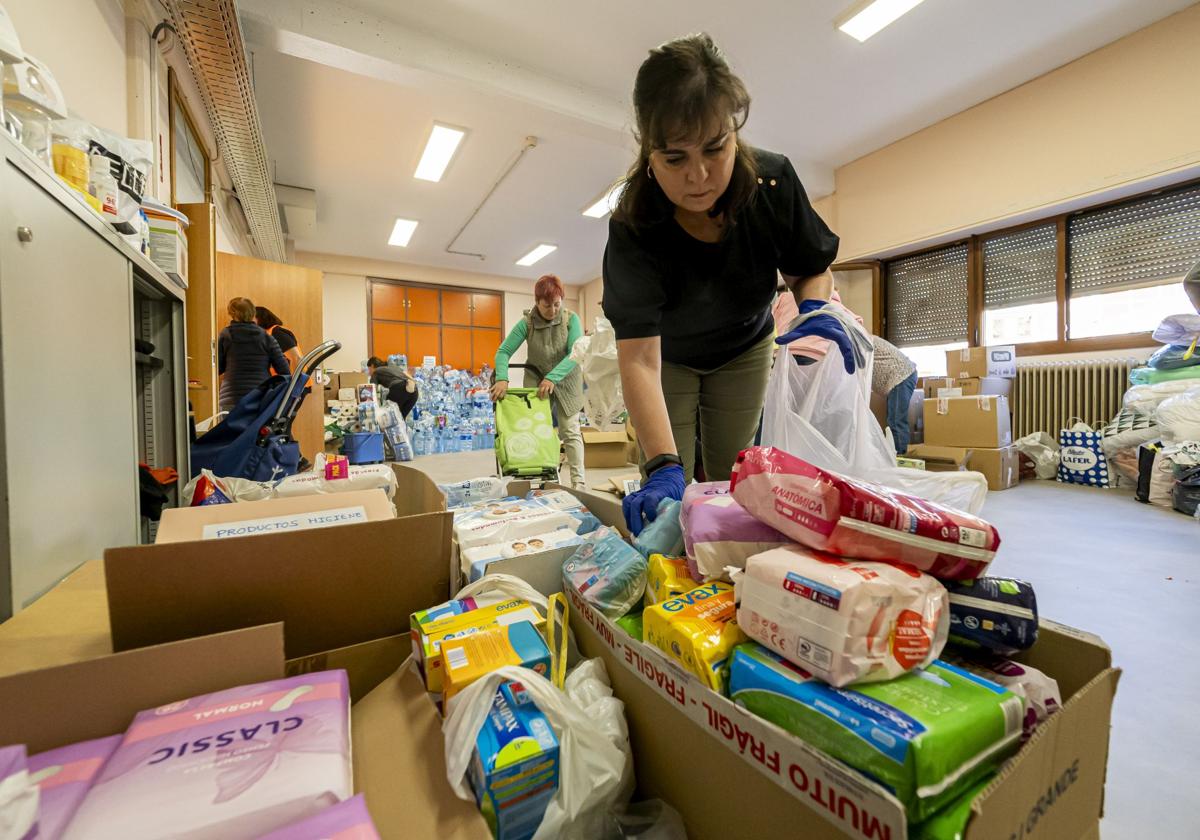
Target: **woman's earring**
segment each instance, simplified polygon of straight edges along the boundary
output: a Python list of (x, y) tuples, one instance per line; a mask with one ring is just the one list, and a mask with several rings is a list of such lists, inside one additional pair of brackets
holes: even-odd
[(654, 180), (654, 177), (651, 165), (648, 161), (646, 171), (647, 176), (650, 180)]

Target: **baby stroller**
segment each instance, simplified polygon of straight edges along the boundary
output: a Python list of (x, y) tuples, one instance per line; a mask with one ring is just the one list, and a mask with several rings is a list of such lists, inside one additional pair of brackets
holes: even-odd
[[(537, 396), (537, 388), (509, 388), (504, 399), (495, 404), (496, 427), (495, 448), (497, 468), (500, 475), (557, 482), (559, 477), (560, 443), (554, 425), (550, 401)], [(513, 363), (509, 369), (522, 368), (535, 374), (539, 382), (543, 375), (530, 365)]]
[(206, 468), (219, 477), (235, 477), (258, 481), (275, 481), (297, 473), (300, 459), (299, 445), (291, 435), (292, 424), (306, 396), (306, 385), (324, 360), (340, 349), (340, 343), (330, 340), (319, 345), (301, 359), (290, 377), (274, 376), (243, 397), (222, 421), (195, 441), (192, 447), (191, 468), (193, 478)]

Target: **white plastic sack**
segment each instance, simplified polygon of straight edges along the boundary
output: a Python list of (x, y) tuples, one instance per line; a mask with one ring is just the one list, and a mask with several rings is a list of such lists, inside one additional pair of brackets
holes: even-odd
[(600, 317), (595, 319), (593, 334), (580, 337), (573, 347), (569, 357), (580, 366), (585, 386), (583, 396), (584, 408), (591, 426), (604, 430), (611, 430), (619, 427), (618, 418), (625, 410), (618, 364), (615, 332), (607, 319)]
[(1037, 479), (1054, 479), (1057, 475), (1059, 463), (1059, 445), (1047, 432), (1035, 432), (1013, 442), (1018, 451), (1031, 459), (1035, 465), (1035, 471)]
[(485, 605), (515, 599), (522, 599), (539, 608), (544, 617), (548, 611), (548, 598), (536, 590), (525, 580), (508, 574), (495, 573), (483, 577), (465, 586), (456, 593), (455, 599), (473, 597), (478, 604)]
[[(778, 356), (767, 388), (761, 445), (778, 447), (821, 468), (846, 476), (875, 482), (974, 514), (981, 510), (988, 490), (985, 476), (976, 472), (933, 472), (897, 467), (894, 448), (889, 448), (882, 429), (871, 412), (869, 402), (873, 357), (868, 354), (866, 363), (850, 376), (846, 375), (841, 354), (833, 351), (812, 365), (783, 364), (780, 360), (790, 361), (785, 353)], [(856, 330), (870, 342), (867, 332), (847, 317), (843, 327)], [(829, 308), (841, 308), (831, 302)]]
[(513, 666), (505, 666), (490, 673), (450, 699), (443, 725), (445, 758), (448, 780), (459, 799), (475, 801), (466, 775), (473, 756), (476, 737), (489, 713), (496, 690), (506, 680), (520, 681), (550, 724), (559, 742), (560, 779), (558, 789), (533, 837), (537, 840), (560, 838), (587, 840), (600, 836), (609, 810), (615, 805), (625, 784), (628, 757), (613, 741), (605, 728), (567, 694), (555, 688), (548, 680), (531, 670)]
[(1200, 440), (1200, 386), (1163, 401), (1155, 411), (1154, 416), (1164, 441), (1175, 443)]
[(256, 501), (272, 498), (273, 488), (270, 482), (257, 482), (242, 478), (217, 477), (209, 469), (202, 469), (201, 473), (186, 484), (181, 495), (181, 506), (188, 506), (192, 504), (196, 486), (201, 478), (206, 478), (218, 486), (223, 494), (228, 497), (231, 502)]
[(1123, 399), (1124, 406), (1150, 415), (1160, 404), (1171, 397), (1184, 393), (1197, 387), (1196, 380), (1177, 380), (1157, 383), (1150, 385), (1134, 385), (1125, 392)]
[(1200, 314), (1177, 314), (1163, 319), (1151, 335), (1154, 340), (1164, 344), (1189, 346), (1200, 337)]

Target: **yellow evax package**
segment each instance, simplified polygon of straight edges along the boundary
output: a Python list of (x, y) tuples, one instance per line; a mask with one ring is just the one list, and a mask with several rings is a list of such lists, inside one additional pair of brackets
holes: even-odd
[(695, 588), (679, 596), (645, 608), (643, 615), (644, 641), (658, 648), (677, 661), (715, 690), (721, 691), (724, 683), (724, 666), (734, 647), (748, 638), (737, 627), (733, 585), (715, 580)]
[(648, 606), (679, 596), (699, 586), (701, 582), (689, 577), (686, 559), (666, 556), (661, 554), (651, 554), (648, 561), (647, 580), (644, 603)]
[(513, 599), (505, 602), (480, 607), (458, 614), (444, 616), (417, 628), (412, 637), (414, 654), (425, 680), (427, 691), (439, 696), (443, 686), (443, 669), (438, 653), (442, 641), (513, 624), (522, 621), (531, 622), (540, 632), (544, 629), (545, 619), (532, 604), (522, 599)]

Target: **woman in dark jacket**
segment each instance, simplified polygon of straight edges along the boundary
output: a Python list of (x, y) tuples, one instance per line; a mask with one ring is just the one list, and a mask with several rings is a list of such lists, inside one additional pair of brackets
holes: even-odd
[(221, 376), (220, 393), (220, 410), (230, 411), (240, 399), (270, 377), (272, 369), (280, 375), (290, 375), (290, 366), (277, 341), (254, 322), (256, 308), (248, 298), (239, 297), (231, 299), (227, 309), (232, 322), (218, 336), (218, 371)]

